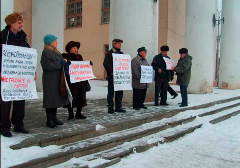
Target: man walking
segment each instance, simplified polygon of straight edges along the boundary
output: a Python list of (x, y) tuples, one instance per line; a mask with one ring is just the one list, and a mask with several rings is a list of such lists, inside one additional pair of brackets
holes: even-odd
[(108, 113), (112, 114), (115, 112), (124, 113), (127, 111), (122, 108), (122, 105), (123, 91), (115, 91), (115, 111), (114, 108), (114, 100), (113, 102), (114, 95), (114, 91), (113, 72), (113, 60), (112, 53), (120, 54), (124, 54), (123, 53), (121, 50), (121, 46), (123, 42), (123, 40), (119, 39), (114, 39), (112, 42), (112, 49), (107, 52), (105, 57), (103, 65), (107, 72), (108, 88), (107, 103), (108, 101)]
[[(1, 134), (6, 137), (11, 137), (12, 135), (10, 131), (11, 125), (11, 121), (14, 126), (14, 132), (24, 133), (25, 134), (26, 134), (30, 132), (24, 128), (24, 124), (23, 122), (25, 115), (25, 100), (15, 101), (10, 101), (6, 102), (1, 99)], [(26, 33), (22, 30), (23, 26), (23, 19), (20, 13), (12, 13), (5, 18), (5, 21), (7, 25), (3, 31), (1, 31), (1, 56), (0, 60), (2, 61), (2, 44), (12, 45), (17, 46), (26, 47), (30, 47), (27, 41), (26, 37)], [(11, 106), (13, 106), (12, 111), (12, 117), (10, 122), (10, 116)], [(2, 77), (2, 71), (1, 73), (1, 79)]]
[(155, 56), (152, 63), (153, 68), (155, 71), (155, 106), (159, 106), (159, 92), (161, 98), (160, 105), (165, 106), (170, 105), (166, 103), (167, 99), (168, 82), (170, 81), (172, 72), (171, 74), (166, 68), (166, 64), (164, 58), (164, 57), (169, 58), (167, 55), (168, 50), (169, 52), (169, 47), (167, 46), (163, 46), (160, 48), (161, 52), (161, 53)]
[(175, 71), (177, 75), (177, 84), (180, 85), (180, 90), (182, 98), (182, 101), (179, 107), (183, 107), (188, 106), (187, 88), (188, 87), (191, 76), (191, 75), (192, 57), (188, 54), (188, 50), (185, 48), (181, 48), (179, 51), (180, 56), (180, 60), (179, 58), (176, 68), (175, 66)]

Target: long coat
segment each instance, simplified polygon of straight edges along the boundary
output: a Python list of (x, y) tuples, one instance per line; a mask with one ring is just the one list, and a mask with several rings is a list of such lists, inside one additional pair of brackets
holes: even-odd
[(106, 69), (107, 73), (108, 82), (109, 81), (113, 81), (113, 60), (112, 53), (122, 54), (124, 53), (119, 50), (118, 52), (117, 49), (113, 48), (107, 52), (105, 57), (104, 62), (103, 64), (105, 69)]
[(190, 80), (191, 76), (192, 57), (191, 56), (187, 54), (184, 58), (180, 58), (178, 61), (177, 66), (175, 68), (176, 73), (177, 77), (177, 84), (180, 85), (188, 85)]
[[(166, 69), (166, 63), (163, 57), (164, 57), (161, 53), (160, 54), (155, 56), (152, 63), (153, 68), (155, 71), (155, 81), (166, 81), (168, 82), (172, 80), (174, 75), (174, 72)], [(160, 74), (158, 71), (160, 68), (162, 71)], [(166, 56), (166, 58), (171, 58), (167, 56)]]
[[(86, 87), (87, 81), (78, 82), (76, 83), (72, 83), (70, 82), (70, 78), (69, 74), (66, 74), (66, 78), (73, 97), (72, 107), (82, 107), (87, 106), (86, 95)], [(62, 54), (63, 58), (67, 59), (69, 63), (69, 61), (83, 61), (83, 57), (79, 54), (66, 53)], [(69, 66), (71, 66), (70, 64)]]
[(132, 59), (131, 63), (132, 73), (132, 87), (136, 89), (144, 89), (148, 88), (150, 84), (146, 83), (140, 83), (141, 75), (141, 65), (148, 66), (149, 66), (149, 65), (146, 59), (141, 57), (142, 56), (138, 55), (136, 57)]
[(43, 83), (43, 107), (46, 108), (56, 108), (61, 107), (68, 104), (68, 99), (67, 94), (65, 97), (61, 97), (60, 92), (60, 78), (62, 70), (62, 66), (60, 62), (61, 61), (63, 61), (61, 54), (52, 49), (50, 46), (45, 46), (44, 51), (43, 49), (41, 60), (41, 64), (43, 71), (42, 81)]

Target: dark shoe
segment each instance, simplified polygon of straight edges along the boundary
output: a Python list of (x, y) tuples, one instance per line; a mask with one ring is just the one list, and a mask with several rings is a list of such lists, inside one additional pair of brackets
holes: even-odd
[(74, 119), (74, 117), (73, 108), (68, 108), (68, 111), (69, 115), (68, 120)]
[(181, 105), (183, 103), (178, 103), (178, 105)]
[(178, 107), (187, 107), (189, 105), (183, 104), (182, 104)]
[(137, 107), (133, 109), (138, 110), (141, 108)]
[(17, 128), (15, 127), (13, 131), (16, 132), (23, 133), (24, 134), (28, 134), (30, 132), (24, 128)]
[(86, 119), (87, 117), (81, 114), (82, 113), (78, 114), (78, 112), (75, 116), (75, 118), (80, 119)]
[(1, 131), (1, 135), (5, 137), (12, 137), (12, 133), (10, 131), (6, 132), (5, 131)]
[(63, 125), (63, 122), (62, 122), (57, 119), (56, 112), (55, 112), (52, 117), (52, 120), (55, 125)]
[(57, 127), (53, 121), (52, 117), (52, 113), (50, 112), (48, 112), (47, 115), (47, 121), (46, 126), (52, 128), (56, 128)]
[(160, 103), (161, 106), (168, 106), (170, 104), (166, 103)]
[(143, 106), (139, 108), (146, 109), (148, 108), (146, 106)]
[(69, 115), (68, 120), (70, 120), (74, 119), (74, 115), (72, 114), (73, 115)]
[(108, 110), (109, 115), (110, 114), (114, 114), (114, 109), (110, 108)]
[(126, 110), (125, 110), (121, 108), (120, 109), (116, 109), (115, 112), (122, 113), (126, 113)]
[(155, 103), (154, 106), (159, 106), (159, 104), (157, 103)]
[(178, 95), (179, 94), (175, 94), (171, 99), (175, 99)]
[(46, 126), (52, 128), (57, 128), (57, 126), (52, 122), (48, 122), (47, 121)]

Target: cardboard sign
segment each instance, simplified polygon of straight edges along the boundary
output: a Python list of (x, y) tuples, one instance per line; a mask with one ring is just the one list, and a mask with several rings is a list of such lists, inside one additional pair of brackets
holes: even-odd
[(113, 58), (113, 68), (114, 86), (114, 91), (125, 90), (132, 90), (132, 81), (131, 64), (131, 59), (130, 55), (122, 54), (114, 54), (114, 53), (112, 54)]
[(162, 58), (165, 60), (166, 66), (166, 70), (173, 70), (174, 69), (176, 65), (174, 61), (171, 59), (164, 57)]
[(140, 83), (153, 83), (153, 67), (151, 66), (143, 66), (142, 64), (141, 69), (141, 78)]
[(38, 99), (36, 88), (36, 85), (34, 79), (37, 63), (37, 52), (36, 50), (32, 48), (18, 47), (19, 46), (5, 45), (3, 43), (2, 48), (2, 54), (1, 77), (1, 92), (2, 100), (5, 101), (21, 100), (34, 99)]
[(76, 83), (82, 81), (84, 81), (96, 78), (93, 73), (92, 68), (91, 64), (90, 66), (90, 61), (71, 61), (71, 63), (69, 67), (70, 81), (72, 83)]

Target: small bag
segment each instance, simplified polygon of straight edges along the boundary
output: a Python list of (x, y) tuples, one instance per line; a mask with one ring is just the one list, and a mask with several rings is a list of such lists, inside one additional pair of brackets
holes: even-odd
[(67, 90), (65, 78), (65, 73), (63, 68), (61, 69), (60, 84), (60, 93), (61, 97), (65, 97), (67, 93)]
[(86, 81), (86, 90), (88, 93), (91, 89), (91, 87), (88, 81)]

